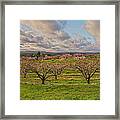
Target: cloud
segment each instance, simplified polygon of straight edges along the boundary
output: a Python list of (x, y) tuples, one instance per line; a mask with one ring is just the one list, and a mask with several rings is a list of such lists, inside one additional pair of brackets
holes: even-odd
[(65, 33), (64, 29), (63, 29), (66, 23), (66, 21), (46, 20), (21, 20), (20, 23), (20, 49), (26, 51), (33, 51), (31, 50), (40, 51), (52, 51), (53, 49), (54, 53), (56, 51), (70, 51), (74, 52), (81, 51), (89, 51), (94, 50), (98, 51), (99, 46), (100, 36), (99, 34), (100, 30), (99, 31), (100, 26), (99, 21), (94, 20), (96, 21), (90, 20), (92, 21), (87, 21), (85, 25), (85, 30), (89, 32), (91, 35), (95, 37), (97, 42), (96, 43), (95, 45), (91, 44), (90, 45), (90, 40), (87, 41), (86, 38), (81, 37), (83, 36), (76, 36), (76, 38), (72, 38), (67, 31)]
[(57, 38), (57, 39), (64, 40), (71, 38), (70, 37), (68, 33), (64, 31), (56, 31), (55, 34)]
[(62, 29), (62, 25), (65, 23), (63, 21), (59, 22), (55, 20), (21, 20), (20, 22), (21, 24), (25, 24), (32, 27), (33, 28), (40, 32), (47, 33), (51, 33), (58, 30)]
[(85, 23), (85, 28), (94, 38), (95, 36), (96, 42), (96, 43), (94, 47), (99, 48), (100, 48), (100, 20), (87, 20), (86, 25)]
[[(66, 25), (66, 21), (58, 20), (59, 21), (53, 20), (22, 20), (20, 21), (21, 31), (21, 35), (24, 35), (25, 32), (27, 34), (24, 36), (28, 36), (30, 37), (31, 35), (31, 39), (34, 41), (29, 41), (31, 42), (35, 42), (35, 38), (34, 40), (35, 37), (32, 37), (34, 36), (29, 34), (32, 34), (33, 33), (33, 34), (38, 33), (40, 37), (40, 34), (42, 34), (41, 38), (42, 37), (52, 39), (54, 38), (63, 40), (68, 39), (70, 38), (69, 34), (63, 31), (62, 28), (63, 30), (65, 23)], [(32, 33), (30, 33), (31, 31)], [(26, 32), (27, 31), (29, 32)]]

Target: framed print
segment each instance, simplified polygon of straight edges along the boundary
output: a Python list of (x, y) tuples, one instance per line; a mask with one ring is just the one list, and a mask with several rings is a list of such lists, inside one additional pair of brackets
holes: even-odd
[(119, 119), (119, 60), (118, 62), (119, 54), (119, 1), (82, 1), (77, 1), (8, 1), (4, 1), (0, 4), (2, 9), (1, 16), (1, 81), (1, 118), (4, 119)]

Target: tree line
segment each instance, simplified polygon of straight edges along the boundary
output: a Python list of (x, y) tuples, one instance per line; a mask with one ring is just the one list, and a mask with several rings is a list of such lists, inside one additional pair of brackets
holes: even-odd
[(54, 76), (55, 79), (58, 79), (58, 76), (62, 74), (65, 69), (71, 69), (71, 68), (75, 70), (78, 70), (82, 75), (87, 82), (89, 84), (90, 84), (90, 80), (95, 73), (96, 71), (100, 69), (100, 63), (99, 59), (95, 58), (84, 58), (76, 59), (76, 61), (72, 62), (71, 63), (66, 61), (66, 59), (62, 59), (62, 61), (57, 62), (59, 63), (53, 62), (47, 62), (44, 60), (28, 59), (26, 58), (22, 59), (21, 57), (20, 66), (21, 67), (20, 70), (22, 76), (23, 74), (24, 78), (25, 78), (28, 72), (29, 74), (30, 70), (31, 72), (36, 73), (38, 77), (39, 77), (42, 82), (42, 84), (45, 84), (45, 82), (49, 77)]

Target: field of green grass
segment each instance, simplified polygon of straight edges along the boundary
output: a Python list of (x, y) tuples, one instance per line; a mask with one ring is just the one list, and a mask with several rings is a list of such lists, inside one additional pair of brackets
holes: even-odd
[(45, 84), (41, 84), (41, 81), (35, 73), (28, 73), (26, 77), (27, 78), (23, 78), (23, 77), (21, 74), (20, 85), (20, 99), (23, 100), (99, 100), (100, 98), (100, 72), (98, 71), (94, 74), (90, 81), (90, 84), (88, 84), (86, 80), (83, 77), (81, 73), (76, 70), (64, 70), (62, 74), (60, 76), (59, 75), (57, 80), (54, 79), (54, 76), (52, 76), (45, 81)]

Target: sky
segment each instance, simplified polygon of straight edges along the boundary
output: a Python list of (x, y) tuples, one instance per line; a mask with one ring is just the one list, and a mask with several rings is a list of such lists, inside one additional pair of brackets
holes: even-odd
[(77, 20), (79, 21), (72, 20), (68, 20), (66, 24), (64, 30), (69, 33), (70, 33), (71, 36), (75, 34), (76, 33), (80, 32), (82, 30), (82, 26), (86, 23), (85, 22), (84, 20)]
[(98, 20), (21, 20), (20, 23), (20, 50), (23, 51), (43, 51), (50, 52), (48, 51), (57, 52), (99, 52), (100, 50), (100, 21)]
[(80, 35), (82, 36), (89, 40), (93, 42), (95, 42), (95, 40), (94, 36), (91, 35), (93, 34), (91, 34), (84, 29), (84, 24), (85, 26), (86, 22), (85, 20), (68, 20), (66, 25), (65, 26), (64, 31), (66, 31), (71, 37), (75, 37), (73, 36), (76, 35), (78, 33), (82, 34)]

